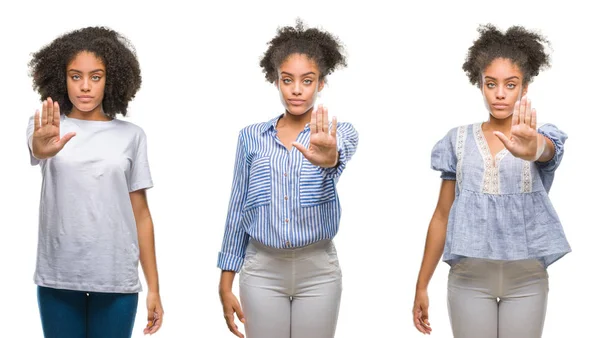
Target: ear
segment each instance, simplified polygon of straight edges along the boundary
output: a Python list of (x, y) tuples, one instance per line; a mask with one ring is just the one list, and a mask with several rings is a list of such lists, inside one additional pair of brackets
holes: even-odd
[(318, 92), (320, 92), (324, 87), (326, 80), (325, 82), (325, 78), (324, 78), (320, 80), (319, 83), (318, 88)]
[(528, 84), (527, 84), (523, 86), (523, 88), (521, 96), (522, 97), (526, 95), (528, 91)]

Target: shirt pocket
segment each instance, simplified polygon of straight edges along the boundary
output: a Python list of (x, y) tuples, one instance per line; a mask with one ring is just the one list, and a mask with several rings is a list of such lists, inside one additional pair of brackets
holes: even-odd
[(335, 200), (336, 195), (334, 182), (332, 178), (325, 178), (319, 168), (311, 164), (306, 160), (304, 159), (301, 170), (299, 184), (300, 203), (301, 207), (309, 207), (314, 206)]
[(246, 203), (243, 210), (247, 210), (269, 204), (271, 200), (271, 172), (270, 157), (262, 157), (253, 161), (250, 168), (248, 188)]

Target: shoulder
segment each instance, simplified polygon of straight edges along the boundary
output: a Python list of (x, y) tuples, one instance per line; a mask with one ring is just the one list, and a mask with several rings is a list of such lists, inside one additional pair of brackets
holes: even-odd
[(455, 143), (457, 139), (466, 135), (469, 131), (472, 128), (473, 124), (470, 124), (466, 125), (456, 126), (448, 130), (444, 136), (443, 136), (442, 140), (446, 140), (448, 142)]
[(246, 126), (240, 130), (240, 136), (246, 139), (258, 137), (263, 134), (267, 131), (274, 126), (279, 118), (279, 117), (264, 122), (254, 123)]
[(268, 130), (268, 123), (266, 122), (262, 122), (260, 123), (256, 123), (243, 127), (239, 132), (239, 138), (246, 140), (256, 139), (262, 135), (264, 131)]
[(146, 139), (146, 134), (143, 128), (132, 122), (120, 119), (114, 119), (115, 126), (114, 127), (118, 129), (120, 134), (127, 135), (134, 139)]

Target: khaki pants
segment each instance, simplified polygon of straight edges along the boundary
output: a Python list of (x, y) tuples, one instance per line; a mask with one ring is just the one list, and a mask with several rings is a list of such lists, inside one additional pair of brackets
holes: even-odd
[(342, 277), (333, 241), (321, 241), (305, 247), (293, 249), (276, 249), (265, 246), (251, 239), (246, 252), (246, 256), (240, 276), (240, 298), (246, 321), (245, 329), (247, 338), (333, 338), (335, 333), (342, 289)]
[(451, 324), (455, 338), (541, 338), (546, 311), (548, 291), (548, 275), (544, 266), (537, 260), (505, 261), (497, 261), (478, 259), (466, 258), (453, 265), (449, 273), (448, 288), (448, 306)]

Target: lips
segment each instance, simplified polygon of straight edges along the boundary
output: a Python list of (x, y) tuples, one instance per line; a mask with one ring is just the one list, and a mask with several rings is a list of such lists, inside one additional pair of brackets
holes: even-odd
[(509, 106), (506, 104), (494, 103), (496, 104), (492, 104), (491, 106), (496, 109), (500, 110), (507, 109)]
[(288, 101), (291, 105), (295, 106), (299, 106), (304, 104), (305, 102), (305, 100), (292, 99), (288, 99)]
[(91, 102), (93, 99), (93, 97), (91, 96), (79, 96), (77, 97), (81, 102), (88, 103), (86, 102)]

